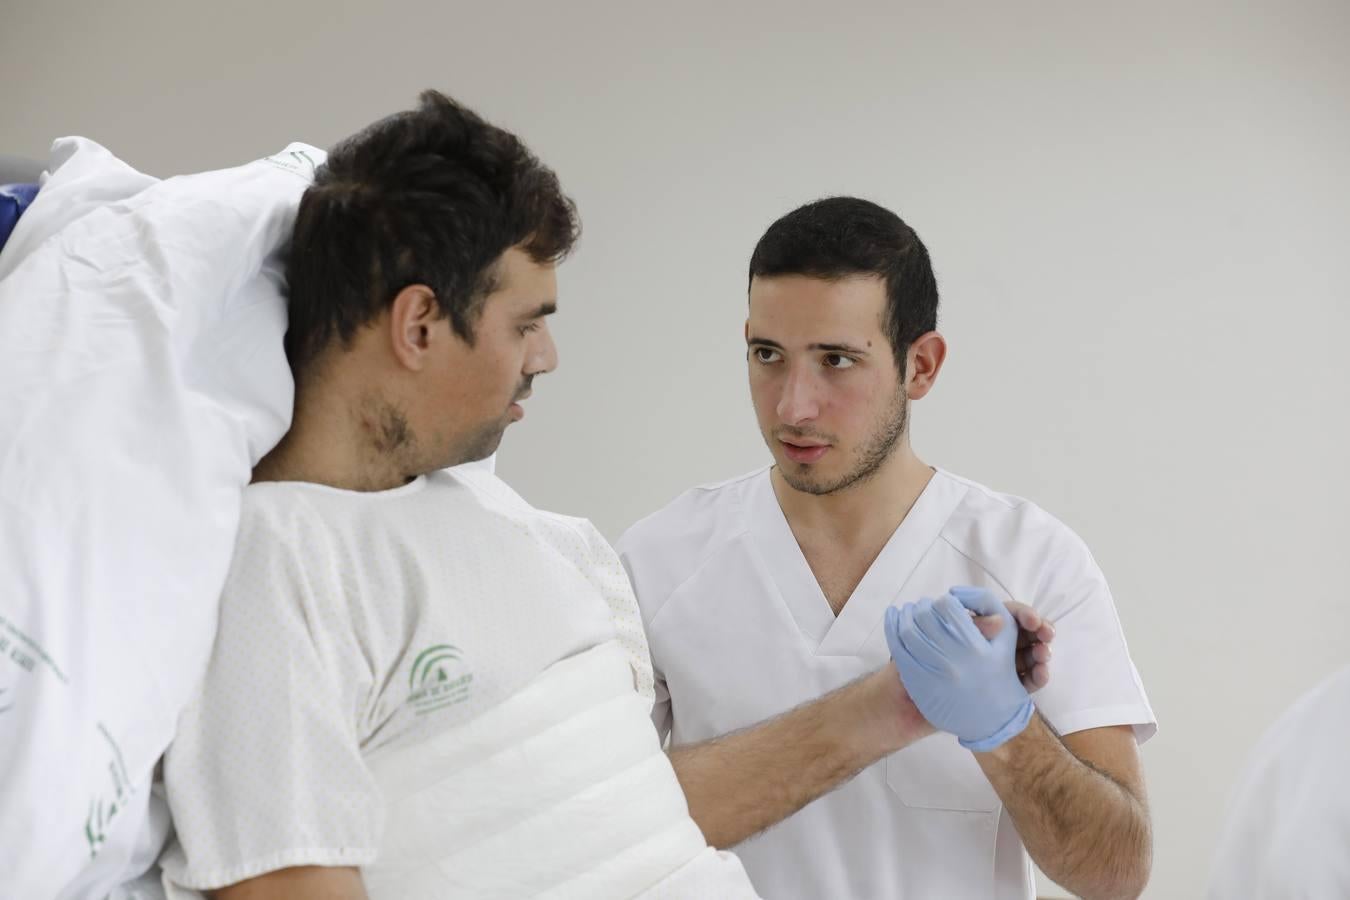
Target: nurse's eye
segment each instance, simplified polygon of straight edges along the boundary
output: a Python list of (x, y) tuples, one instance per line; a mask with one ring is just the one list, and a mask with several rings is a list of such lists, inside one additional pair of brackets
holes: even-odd
[(841, 354), (828, 354), (824, 358), (827, 367), (840, 370), (850, 368), (855, 364), (855, 360)]
[(524, 325), (518, 327), (518, 331), (522, 337), (523, 337), (538, 330), (540, 326), (539, 321), (532, 321)]
[(780, 357), (778, 351), (767, 347), (757, 347), (752, 350), (755, 359), (759, 362), (765, 364), (776, 362)]

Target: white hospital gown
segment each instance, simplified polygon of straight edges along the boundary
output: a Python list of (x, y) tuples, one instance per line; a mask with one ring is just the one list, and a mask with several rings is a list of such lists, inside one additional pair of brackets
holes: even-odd
[(183, 716), (164, 770), (178, 837), (162, 862), (170, 897), (229, 884), (280, 868), (299, 865), (361, 866), (371, 897), (466, 896), (630, 897), (692, 869), (739, 888), (726, 896), (752, 896), (736, 858), (706, 848), (650, 724), (651, 670), (631, 589), (618, 558), (588, 522), (535, 511), (491, 474), (459, 470), (427, 475), (395, 490), (365, 494), (300, 483), (258, 484), (246, 491), (243, 523), (222, 607), (218, 638), (203, 689)]

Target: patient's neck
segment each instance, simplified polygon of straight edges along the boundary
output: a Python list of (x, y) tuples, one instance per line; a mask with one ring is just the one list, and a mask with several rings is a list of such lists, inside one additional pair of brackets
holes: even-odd
[(359, 383), (361, 379), (345, 379), (334, 377), (297, 383), (292, 426), (276, 447), (263, 457), (253, 471), (252, 482), (295, 481), (322, 484), (341, 489), (366, 492), (388, 490), (408, 483), (420, 470), (416, 463), (416, 439), (395, 407)]

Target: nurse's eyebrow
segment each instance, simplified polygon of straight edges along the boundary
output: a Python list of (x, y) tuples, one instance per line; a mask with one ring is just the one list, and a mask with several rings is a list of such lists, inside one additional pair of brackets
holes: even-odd
[(868, 355), (867, 351), (844, 343), (817, 343), (809, 346), (808, 349), (826, 352), (831, 352), (844, 353), (857, 356), (864, 356)]
[[(806, 348), (810, 350), (831, 353), (842, 353), (857, 356), (868, 356), (867, 351), (845, 343), (813, 343)], [(751, 336), (747, 339), (747, 345), (762, 346), (784, 351), (783, 345), (770, 339)]]

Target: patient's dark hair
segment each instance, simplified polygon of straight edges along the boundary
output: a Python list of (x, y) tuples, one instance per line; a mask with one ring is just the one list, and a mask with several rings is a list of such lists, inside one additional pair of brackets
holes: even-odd
[(422, 92), (418, 108), (384, 118), (334, 147), (300, 202), (286, 268), (290, 318), (285, 350), (297, 374), (336, 338), (348, 345), (358, 329), (377, 318), (403, 288), (417, 283), (429, 286), (456, 333), (471, 344), (484, 299), (494, 288), (495, 263), (507, 249), (519, 246), (537, 263), (558, 262), (572, 249), (580, 233), (575, 204), (563, 194), (557, 178), (514, 135), (484, 121), (472, 111), (434, 90)]
[(938, 287), (927, 250), (915, 231), (894, 213), (870, 201), (849, 197), (832, 197), (803, 205), (774, 222), (755, 246), (749, 265), (749, 278), (797, 275), (831, 281), (862, 275), (882, 278), (887, 298), (884, 325), (902, 378), (908, 348), (917, 338), (936, 328), (939, 302)]

